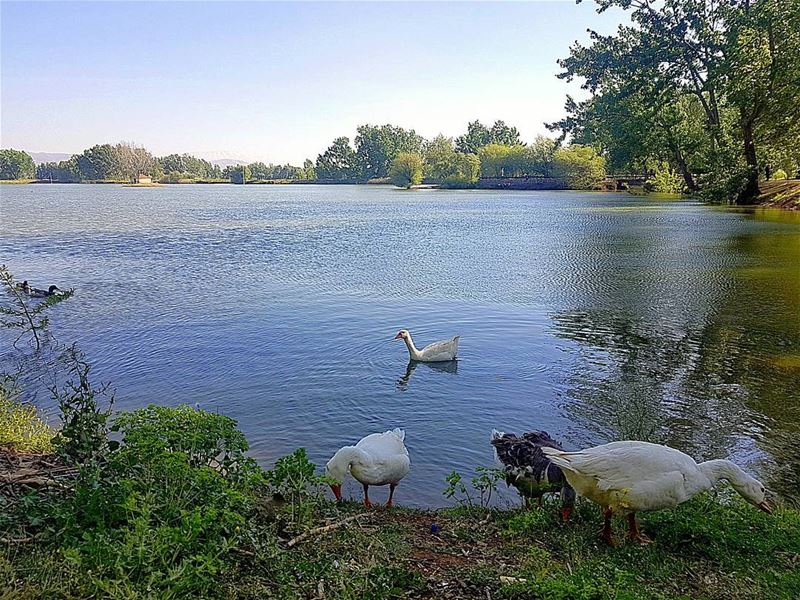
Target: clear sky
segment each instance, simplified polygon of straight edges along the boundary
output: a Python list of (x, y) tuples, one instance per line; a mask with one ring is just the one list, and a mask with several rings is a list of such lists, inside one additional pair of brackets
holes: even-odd
[(353, 138), (357, 124), (400, 124), (430, 138), (440, 132), (455, 137), (476, 117), (488, 124), (499, 118), (518, 127), (526, 141), (546, 131), (542, 123), (560, 118), (565, 94), (578, 89), (556, 78), (556, 59), (566, 56), (573, 40), (586, 40), (589, 27), (605, 33), (615, 28), (621, 13), (597, 15), (592, 2), (462, 3), (205, 3), (183, 2), (134, 3), (1, 2), (0, 139), (2, 146), (41, 152), (78, 152), (95, 143), (133, 141), (160, 155), (183, 151), (211, 158), (233, 158), (299, 164), (306, 157), (314, 158), (339, 134)]

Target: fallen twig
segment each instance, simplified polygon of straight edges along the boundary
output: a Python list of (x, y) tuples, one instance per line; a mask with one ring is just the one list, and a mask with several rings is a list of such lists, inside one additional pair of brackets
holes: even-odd
[(358, 513), (360, 514), (352, 515), (338, 522), (324, 526), (315, 528), (293, 538), (286, 545), (290, 548), (316, 535), (330, 532), (341, 527), (350, 522), (354, 521), (360, 517), (369, 516), (371, 513)]

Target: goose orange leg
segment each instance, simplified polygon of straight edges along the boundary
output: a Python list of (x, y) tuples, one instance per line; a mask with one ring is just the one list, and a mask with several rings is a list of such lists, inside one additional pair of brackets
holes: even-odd
[(601, 535), (603, 540), (609, 545), (614, 546), (612, 534), (611, 520), (613, 513), (612, 509), (609, 507), (603, 507), (604, 524)]
[(651, 540), (644, 534), (639, 530), (635, 517), (635, 513), (631, 513), (628, 515), (629, 531), (629, 537), (631, 541), (641, 544), (645, 544), (650, 543)]
[(390, 492), (388, 500), (385, 506), (388, 509), (392, 508), (392, 502), (394, 491), (396, 487), (396, 484), (390, 484)]
[(372, 506), (368, 496), (368, 486), (367, 484), (363, 484), (364, 492), (364, 503), (365, 507), (370, 508)]

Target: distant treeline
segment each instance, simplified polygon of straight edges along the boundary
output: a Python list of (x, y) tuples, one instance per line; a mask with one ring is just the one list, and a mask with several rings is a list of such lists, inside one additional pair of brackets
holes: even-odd
[(141, 174), (163, 183), (177, 183), (183, 181), (227, 181), (242, 183), (276, 180), (312, 180), (359, 183), (389, 178), (399, 186), (408, 186), (425, 181), (449, 187), (471, 187), (481, 177), (559, 177), (575, 188), (593, 188), (605, 177), (604, 159), (588, 146), (559, 147), (555, 140), (539, 136), (530, 144), (524, 144), (516, 128), (497, 120), (491, 127), (475, 121), (468, 124), (466, 133), (454, 139), (439, 135), (428, 141), (414, 131), (391, 125), (363, 125), (358, 127), (353, 146), (348, 137), (339, 137), (314, 161), (307, 159), (302, 166), (266, 164), (259, 162), (222, 169), (208, 161), (186, 154), (155, 157), (144, 148), (126, 143), (96, 145), (67, 160), (36, 165), (27, 153), (15, 150), (2, 150), (2, 179), (34, 179), (57, 182), (131, 181)]

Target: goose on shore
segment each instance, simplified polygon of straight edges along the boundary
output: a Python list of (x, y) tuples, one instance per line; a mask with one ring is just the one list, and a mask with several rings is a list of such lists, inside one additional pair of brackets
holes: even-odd
[(410, 472), (410, 457), (404, 444), (405, 432), (397, 428), (383, 433), (374, 433), (363, 438), (354, 446), (346, 446), (337, 451), (326, 465), (326, 474), (336, 482), (330, 486), (338, 502), (342, 500), (341, 485), (348, 473), (363, 485), (365, 507), (371, 507), (368, 492), (369, 485), (380, 486), (389, 485), (390, 493), (386, 507), (391, 509), (395, 487)]
[(536, 498), (540, 507), (543, 494), (553, 492), (559, 492), (562, 500), (562, 508), (561, 513), (563, 520), (569, 519), (575, 502), (575, 492), (569, 484), (560, 468), (551, 462), (541, 450), (546, 447), (562, 450), (561, 446), (545, 431), (534, 431), (526, 433), (519, 437), (512, 433), (504, 433), (493, 429), (489, 443), (494, 447), (497, 458), (504, 468), (507, 485), (514, 486), (522, 497), (526, 507), (530, 505), (530, 498)]
[(419, 350), (415, 346), (409, 330), (402, 329), (398, 332), (394, 339), (399, 339), (404, 341), (408, 350), (411, 361), (428, 362), (439, 362), (456, 360), (458, 347), (460, 336), (456, 336), (449, 340), (435, 342), (430, 344)]
[(577, 493), (600, 505), (604, 516), (603, 539), (612, 544), (611, 516), (617, 512), (628, 516), (631, 540), (645, 543), (649, 541), (638, 529), (635, 517), (636, 511), (648, 511), (672, 508), (711, 488), (721, 479), (729, 481), (734, 489), (748, 502), (769, 513), (773, 511), (765, 498), (765, 486), (729, 460), (712, 460), (699, 463), (681, 451), (662, 445), (638, 441), (619, 441), (575, 452), (567, 452), (547, 447), (542, 448), (543, 453), (563, 471), (567, 480)]

